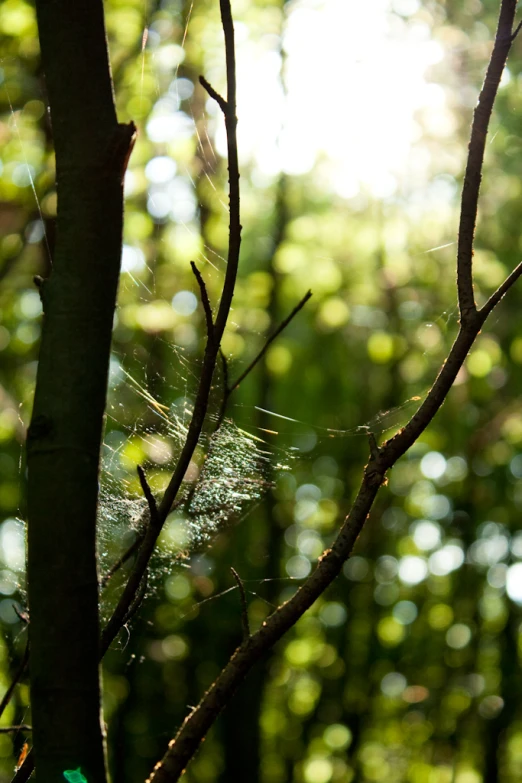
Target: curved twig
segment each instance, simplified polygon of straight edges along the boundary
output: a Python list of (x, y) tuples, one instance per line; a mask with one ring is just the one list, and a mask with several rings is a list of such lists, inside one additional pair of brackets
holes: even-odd
[(248, 614), (248, 608), (245, 590), (242, 580), (235, 568), (231, 567), (231, 571), (239, 589), (240, 595), (242, 612), (241, 612), (243, 631), (243, 641), (247, 640), (250, 636), (250, 628)]
[(491, 55), (485, 78), (474, 113), (462, 194), (457, 255), (457, 286), (461, 323), (465, 322), (468, 316), (472, 317), (477, 311), (474, 297), (472, 273), (473, 244), (486, 139), (490, 118), (502, 75), (511, 46), (519, 28), (513, 33), (513, 23), (517, 0), (502, 0), (493, 51)]

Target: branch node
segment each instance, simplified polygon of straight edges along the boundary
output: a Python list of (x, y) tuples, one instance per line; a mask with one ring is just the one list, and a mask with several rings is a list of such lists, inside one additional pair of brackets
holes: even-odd
[(235, 568), (231, 567), (231, 571), (235, 580), (237, 583), (240, 593), (242, 609), (241, 618), (242, 616), (243, 636), (243, 640), (246, 641), (251, 637), (248, 615), (248, 609), (245, 590), (243, 583), (238, 573)]
[(228, 116), (229, 106), (227, 102), (212, 86), (205, 78), (204, 76), (200, 75), (199, 80), (200, 83), (207, 92), (211, 98), (212, 98), (217, 102), (225, 116)]
[(159, 516), (156, 501), (149, 485), (147, 481), (145, 473), (141, 465), (137, 465), (137, 471), (142, 489), (143, 492), (148, 504), (150, 512), (150, 521), (152, 526), (155, 527), (159, 525)]
[(130, 156), (134, 146), (137, 134), (137, 128), (133, 121), (127, 124), (118, 124), (108, 140), (104, 156), (106, 166), (110, 169), (115, 168), (120, 172), (122, 183), (124, 178)]

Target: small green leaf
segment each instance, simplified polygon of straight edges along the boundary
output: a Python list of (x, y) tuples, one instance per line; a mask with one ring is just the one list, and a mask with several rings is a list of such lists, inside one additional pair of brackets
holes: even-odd
[(87, 778), (82, 774), (80, 766), (75, 770), (67, 770), (63, 772), (64, 778), (70, 783), (87, 783)]

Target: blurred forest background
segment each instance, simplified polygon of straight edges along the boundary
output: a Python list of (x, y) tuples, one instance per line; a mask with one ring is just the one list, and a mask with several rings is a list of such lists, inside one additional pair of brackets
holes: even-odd
[[(389, 435), (406, 422), (433, 379), (456, 333), (455, 248), (459, 194), (471, 115), (489, 56), (498, 8), (497, 0), (367, 0), (235, 0), (243, 237), (241, 275), (224, 341), (231, 379), (240, 374), (274, 328), (310, 287), (315, 295), (230, 399), (226, 432), (210, 454), (198, 508), (190, 520), (172, 514), (162, 537), (145, 603), (104, 661), (104, 694), (114, 783), (143, 782), (179, 725), (241, 640), (240, 597), (229, 567), (234, 566), (245, 582), (253, 629), (309, 572), (344, 517), (368, 456), (366, 428)], [(428, 783), (508, 783), (522, 778), (522, 532), (518, 529), (522, 500), (522, 294), (516, 285), (481, 334), (439, 416), (395, 468), (341, 577), (251, 675), (211, 732), (185, 777), (189, 783), (319, 783), (361, 781)], [(132, 540), (132, 524), (142, 507), (135, 466), (143, 463), (155, 488), (164, 486), (183, 431), (204, 344), (205, 322), (189, 261), (197, 261), (215, 304), (222, 285), (228, 228), (224, 131), (220, 112), (196, 81), (201, 73), (220, 91), (225, 78), (222, 32), (216, 0), (108, 0), (105, 5), (119, 120), (135, 120), (140, 132), (126, 178), (126, 219), (119, 302), (115, 322), (100, 508), (100, 560), (103, 573)], [(3, 0), (0, 11), (0, 686), (5, 691), (24, 651), (26, 630), (12, 607), (24, 608), (24, 439), (35, 377), (41, 310), (33, 275), (48, 275), (56, 204), (51, 133), (39, 55), (34, 7), (24, 0)], [(522, 217), (521, 41), (516, 41), (497, 101), (487, 150), (475, 256), (475, 277), (479, 305), (519, 261)], [(9, 780), (28, 732), (0, 733), (0, 780)], [(21, 684), (0, 725), (30, 723), (27, 684)], [(107, 612), (123, 583), (117, 579), (103, 594), (102, 612)], [(203, 463), (203, 448), (192, 468), (196, 478)]]

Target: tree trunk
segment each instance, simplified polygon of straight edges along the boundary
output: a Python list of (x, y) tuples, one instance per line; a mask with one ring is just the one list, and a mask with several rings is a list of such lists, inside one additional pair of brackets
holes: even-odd
[(44, 319), (33, 414), (28, 436), (28, 583), (30, 619), (32, 721), (36, 767), (39, 781), (63, 780), (63, 772), (79, 768), (90, 783), (106, 780), (103, 735), (100, 718), (98, 591), (95, 541), (99, 459), (106, 394), (111, 335), (121, 256), (123, 197), (122, 181), (135, 129), (116, 122), (101, 0), (36, 0), (42, 59), (51, 113), (56, 156), (58, 207), (55, 253), (51, 277), (41, 285)]

